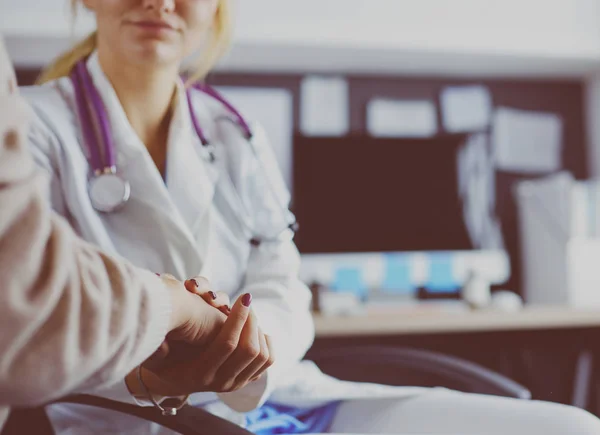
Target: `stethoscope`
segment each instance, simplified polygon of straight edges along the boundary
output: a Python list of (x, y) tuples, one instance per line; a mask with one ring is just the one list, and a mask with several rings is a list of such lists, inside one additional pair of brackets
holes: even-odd
[[(71, 74), (71, 80), (74, 88), (77, 110), (84, 140), (89, 150), (89, 161), (92, 171), (88, 187), (91, 204), (96, 211), (103, 213), (111, 213), (117, 211), (127, 203), (131, 195), (131, 184), (118, 173), (115, 151), (115, 147), (108, 117), (100, 96), (85, 65), (85, 61), (79, 61)], [(250, 242), (254, 247), (266, 242), (276, 242), (281, 240), (281, 236), (287, 232), (291, 239), (298, 228), (294, 215), (280, 202), (273, 186), (263, 167), (262, 173), (267, 179), (267, 183), (282, 215), (285, 226), (269, 234), (258, 234), (242, 216), (238, 216), (240, 222), (251, 235)], [(235, 124), (251, 147), (255, 157), (262, 166), (262, 160), (259, 156), (254, 142), (255, 137), (250, 126), (243, 117), (222, 95), (206, 84), (193, 84), (193, 88), (205, 93), (221, 103), (233, 118), (223, 117)], [(208, 139), (198, 121), (191, 98), (191, 90), (187, 89), (186, 96), (194, 129), (206, 152), (205, 157), (213, 164), (216, 160), (214, 146)]]

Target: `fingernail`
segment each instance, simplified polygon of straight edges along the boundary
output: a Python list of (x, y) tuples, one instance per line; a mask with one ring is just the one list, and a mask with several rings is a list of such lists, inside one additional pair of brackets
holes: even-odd
[(217, 298), (217, 296), (215, 292), (213, 291), (209, 291), (209, 294), (213, 300), (216, 300)]
[(155, 275), (160, 277), (161, 275), (159, 273), (155, 273)]
[(250, 293), (246, 293), (243, 297), (242, 299), (242, 303), (245, 307), (249, 307), (252, 301), (252, 296)]
[(198, 288), (199, 288), (199, 285), (197, 280), (193, 278), (189, 280), (192, 282), (193, 282), (194, 285)]

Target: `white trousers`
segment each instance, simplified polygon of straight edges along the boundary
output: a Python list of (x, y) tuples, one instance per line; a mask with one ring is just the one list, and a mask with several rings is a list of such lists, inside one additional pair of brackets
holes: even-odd
[(600, 435), (600, 419), (585, 411), (574, 407), (547, 402), (529, 401), (462, 393), (441, 389), (426, 394), (404, 399), (361, 400), (344, 402), (340, 406), (331, 428), (330, 433), (347, 434), (460, 435)]

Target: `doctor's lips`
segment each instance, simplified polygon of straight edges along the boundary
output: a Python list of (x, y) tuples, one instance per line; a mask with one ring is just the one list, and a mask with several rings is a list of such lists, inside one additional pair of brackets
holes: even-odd
[(145, 30), (158, 32), (165, 31), (176, 31), (175, 27), (171, 25), (165, 21), (159, 20), (137, 20), (135, 21), (129, 21), (128, 23)]

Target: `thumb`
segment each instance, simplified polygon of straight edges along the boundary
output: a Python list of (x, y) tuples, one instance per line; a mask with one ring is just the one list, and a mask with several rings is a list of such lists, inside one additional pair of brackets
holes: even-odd
[(237, 348), (240, 338), (242, 332), (251, 312), (250, 307), (252, 297), (250, 293), (246, 293), (238, 298), (233, 307), (230, 314), (214, 342), (209, 347), (204, 355), (205, 360), (211, 361), (211, 365), (206, 371), (205, 376), (213, 376), (221, 366)]
[(233, 307), (219, 334), (219, 338), (220, 338), (228, 342), (237, 343), (247, 320), (250, 314), (250, 307), (252, 300), (252, 296), (250, 293), (246, 293), (238, 298)]

